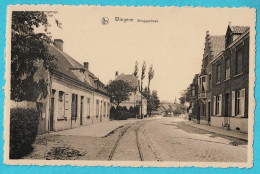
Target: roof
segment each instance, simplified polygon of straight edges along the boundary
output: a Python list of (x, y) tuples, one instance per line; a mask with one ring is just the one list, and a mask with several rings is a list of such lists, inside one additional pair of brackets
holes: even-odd
[[(49, 53), (55, 57), (57, 59), (54, 59), (54, 64), (56, 65), (56, 69), (55, 70), (72, 78), (75, 80), (79, 81), (90, 87), (92, 87), (98, 90), (106, 93), (107, 91), (103, 88), (98, 88), (98, 84), (94, 81), (96, 80), (103, 85), (103, 83), (99, 81), (99, 79), (92, 73), (82, 65), (70, 56), (64, 52), (59, 50), (59, 49), (52, 45), (48, 45), (48, 49)], [(76, 68), (77, 69), (83, 69), (83, 70), (88, 72), (90, 78), (89, 82), (86, 80), (83, 81), (85, 82), (80, 81), (80, 79), (71, 71)]]
[(225, 50), (225, 35), (222, 35), (218, 36), (210, 36), (210, 45), (212, 53), (212, 54), (214, 57), (220, 52), (224, 50)]
[(138, 80), (133, 74), (129, 75), (125, 75), (124, 73), (120, 74), (115, 80), (122, 80), (129, 83), (131, 87), (136, 88), (139, 86)]
[(247, 26), (230, 26), (232, 25), (229, 26), (232, 32), (232, 33), (241, 34), (243, 33), (251, 27)]

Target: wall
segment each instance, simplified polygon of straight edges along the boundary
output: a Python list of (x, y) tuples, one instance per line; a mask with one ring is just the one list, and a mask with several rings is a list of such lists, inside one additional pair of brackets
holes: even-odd
[[(81, 87), (81, 88), (78, 87), (74, 84), (65, 82), (55, 77), (52, 81), (52, 89), (56, 90), (55, 94), (54, 115), (54, 131), (63, 130), (81, 126), (80, 125), (80, 117), (81, 96), (85, 97), (84, 98), (83, 100), (82, 121), (82, 125), (86, 125), (96, 123), (101, 121), (100, 116), (99, 114), (98, 119), (95, 114), (96, 104), (96, 99), (99, 99), (100, 101), (104, 101), (109, 104), (109, 99), (107, 96), (101, 95), (95, 92), (94, 94), (92, 90), (87, 90)], [(58, 115), (58, 99), (59, 91), (63, 91), (68, 99), (68, 110), (65, 110), (65, 118)], [(77, 111), (77, 119), (71, 119), (71, 112), (72, 94), (76, 94), (78, 95), (77, 106), (78, 104)], [(87, 111), (87, 99), (90, 98), (90, 118), (88, 118)], [(107, 118), (102, 119), (102, 121), (109, 121), (108, 116), (105, 117)]]

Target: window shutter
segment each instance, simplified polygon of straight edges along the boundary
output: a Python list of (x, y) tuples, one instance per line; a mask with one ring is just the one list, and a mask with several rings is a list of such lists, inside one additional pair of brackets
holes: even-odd
[(220, 94), (219, 97), (219, 116), (223, 115), (222, 114), (222, 94)]
[(244, 118), (245, 114), (245, 89), (241, 89), (243, 90), (240, 90), (240, 97), (241, 95), (240, 100), (241, 100), (240, 104), (241, 112), (241, 116), (243, 116)]
[(235, 91), (232, 91), (232, 109), (231, 107), (232, 111), (232, 116), (235, 116)]
[(216, 96), (214, 96), (213, 105), (213, 115), (216, 115)]
[(65, 117), (69, 117), (69, 94), (67, 93), (66, 92), (64, 96), (65, 98)]

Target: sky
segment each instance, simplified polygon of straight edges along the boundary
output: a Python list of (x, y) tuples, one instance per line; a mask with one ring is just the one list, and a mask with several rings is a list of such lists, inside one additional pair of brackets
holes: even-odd
[[(79, 7), (61, 6), (55, 9), (59, 12), (55, 16), (62, 24), (62, 29), (57, 28), (54, 24), (50, 29), (53, 39), (62, 39), (64, 42), (64, 51), (80, 63), (89, 62), (89, 69), (93, 73), (105, 84), (115, 78), (115, 71), (126, 74), (133, 74), (135, 62), (138, 61), (139, 65), (139, 78), (143, 60), (147, 65), (147, 71), (152, 63), (155, 72), (154, 77), (151, 82), (151, 90), (157, 90), (160, 100), (174, 101), (175, 97), (180, 98), (180, 92), (189, 86), (195, 74), (200, 72), (205, 41), (206, 31), (209, 30), (210, 35), (225, 35), (226, 30), (229, 22), (233, 25), (254, 26), (255, 20), (255, 15), (254, 11), (247, 8), (176, 8), (128, 7), (105, 7), (83, 6)], [(158, 23), (144, 23), (136, 22), (138, 19), (149, 19), (158, 20)], [(134, 19), (134, 22), (116, 22), (115, 17)], [(104, 17), (108, 18), (110, 23), (103, 25), (100, 20)], [(144, 81), (144, 86), (147, 86), (147, 72)]]

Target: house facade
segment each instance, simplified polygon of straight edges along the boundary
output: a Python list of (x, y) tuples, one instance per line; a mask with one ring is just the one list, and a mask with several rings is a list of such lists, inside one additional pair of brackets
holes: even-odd
[[(238, 130), (242, 132), (248, 132), (248, 102), (249, 68), (249, 38), (250, 28), (243, 26), (232, 26), (230, 22), (227, 28), (225, 36), (219, 36), (215, 37), (215, 43), (213, 37), (207, 33), (203, 58), (202, 70), (198, 76), (197, 83), (194, 77), (193, 83), (191, 84), (192, 104), (192, 108), (198, 108), (189, 110), (191, 115), (197, 115), (197, 122), (201, 124), (208, 124), (213, 126), (222, 127), (233, 130)], [(211, 37), (208, 42), (207, 37)], [(204, 59), (209, 56), (209, 60)]]
[(199, 124), (209, 124), (211, 120), (210, 121), (210, 117), (212, 114), (211, 110), (212, 104), (211, 96), (212, 86), (212, 66), (210, 62), (212, 61), (217, 54), (225, 48), (225, 36), (211, 36), (208, 30), (206, 33), (204, 50), (202, 62), (202, 66), (201, 71), (198, 76), (198, 103), (197, 101), (198, 107), (198, 113), (197, 111), (198, 116), (197, 119)]
[(42, 112), (39, 127), (39, 133), (41, 134), (46, 132), (63, 130), (81, 126), (109, 120), (110, 106), (110, 98), (106, 90), (105, 86), (94, 74), (89, 71), (89, 63), (86, 62), (82, 65), (63, 51), (63, 41), (59, 39), (55, 39), (53, 45), (48, 46), (49, 53), (55, 57), (54, 63), (56, 67), (45, 74), (48, 78), (48, 95), (45, 99), (40, 96), (37, 102), (40, 107)]
[[(139, 114), (146, 115), (147, 115), (147, 99), (142, 95), (139, 81), (133, 74), (127, 75), (126, 75), (123, 73), (119, 75), (117, 71), (116, 70), (115, 76), (115, 80), (122, 80), (129, 83), (130, 85), (134, 90), (133, 92), (130, 92), (129, 97), (129, 99), (125, 101), (121, 102), (119, 106), (124, 107), (126, 107), (129, 111), (130, 107), (136, 108), (134, 107), (138, 107), (139, 109)], [(142, 106), (142, 110), (141, 108)]]
[(249, 74), (249, 27), (235, 26), (229, 25), (226, 34), (225, 38), (226, 40), (225, 51), (222, 52), (211, 62), (213, 75), (212, 84), (214, 87), (212, 93), (212, 99), (214, 102), (214, 106), (212, 109), (213, 114), (212, 116), (211, 125), (218, 126), (226, 127), (233, 130), (239, 130), (242, 132), (248, 132), (248, 96)]

